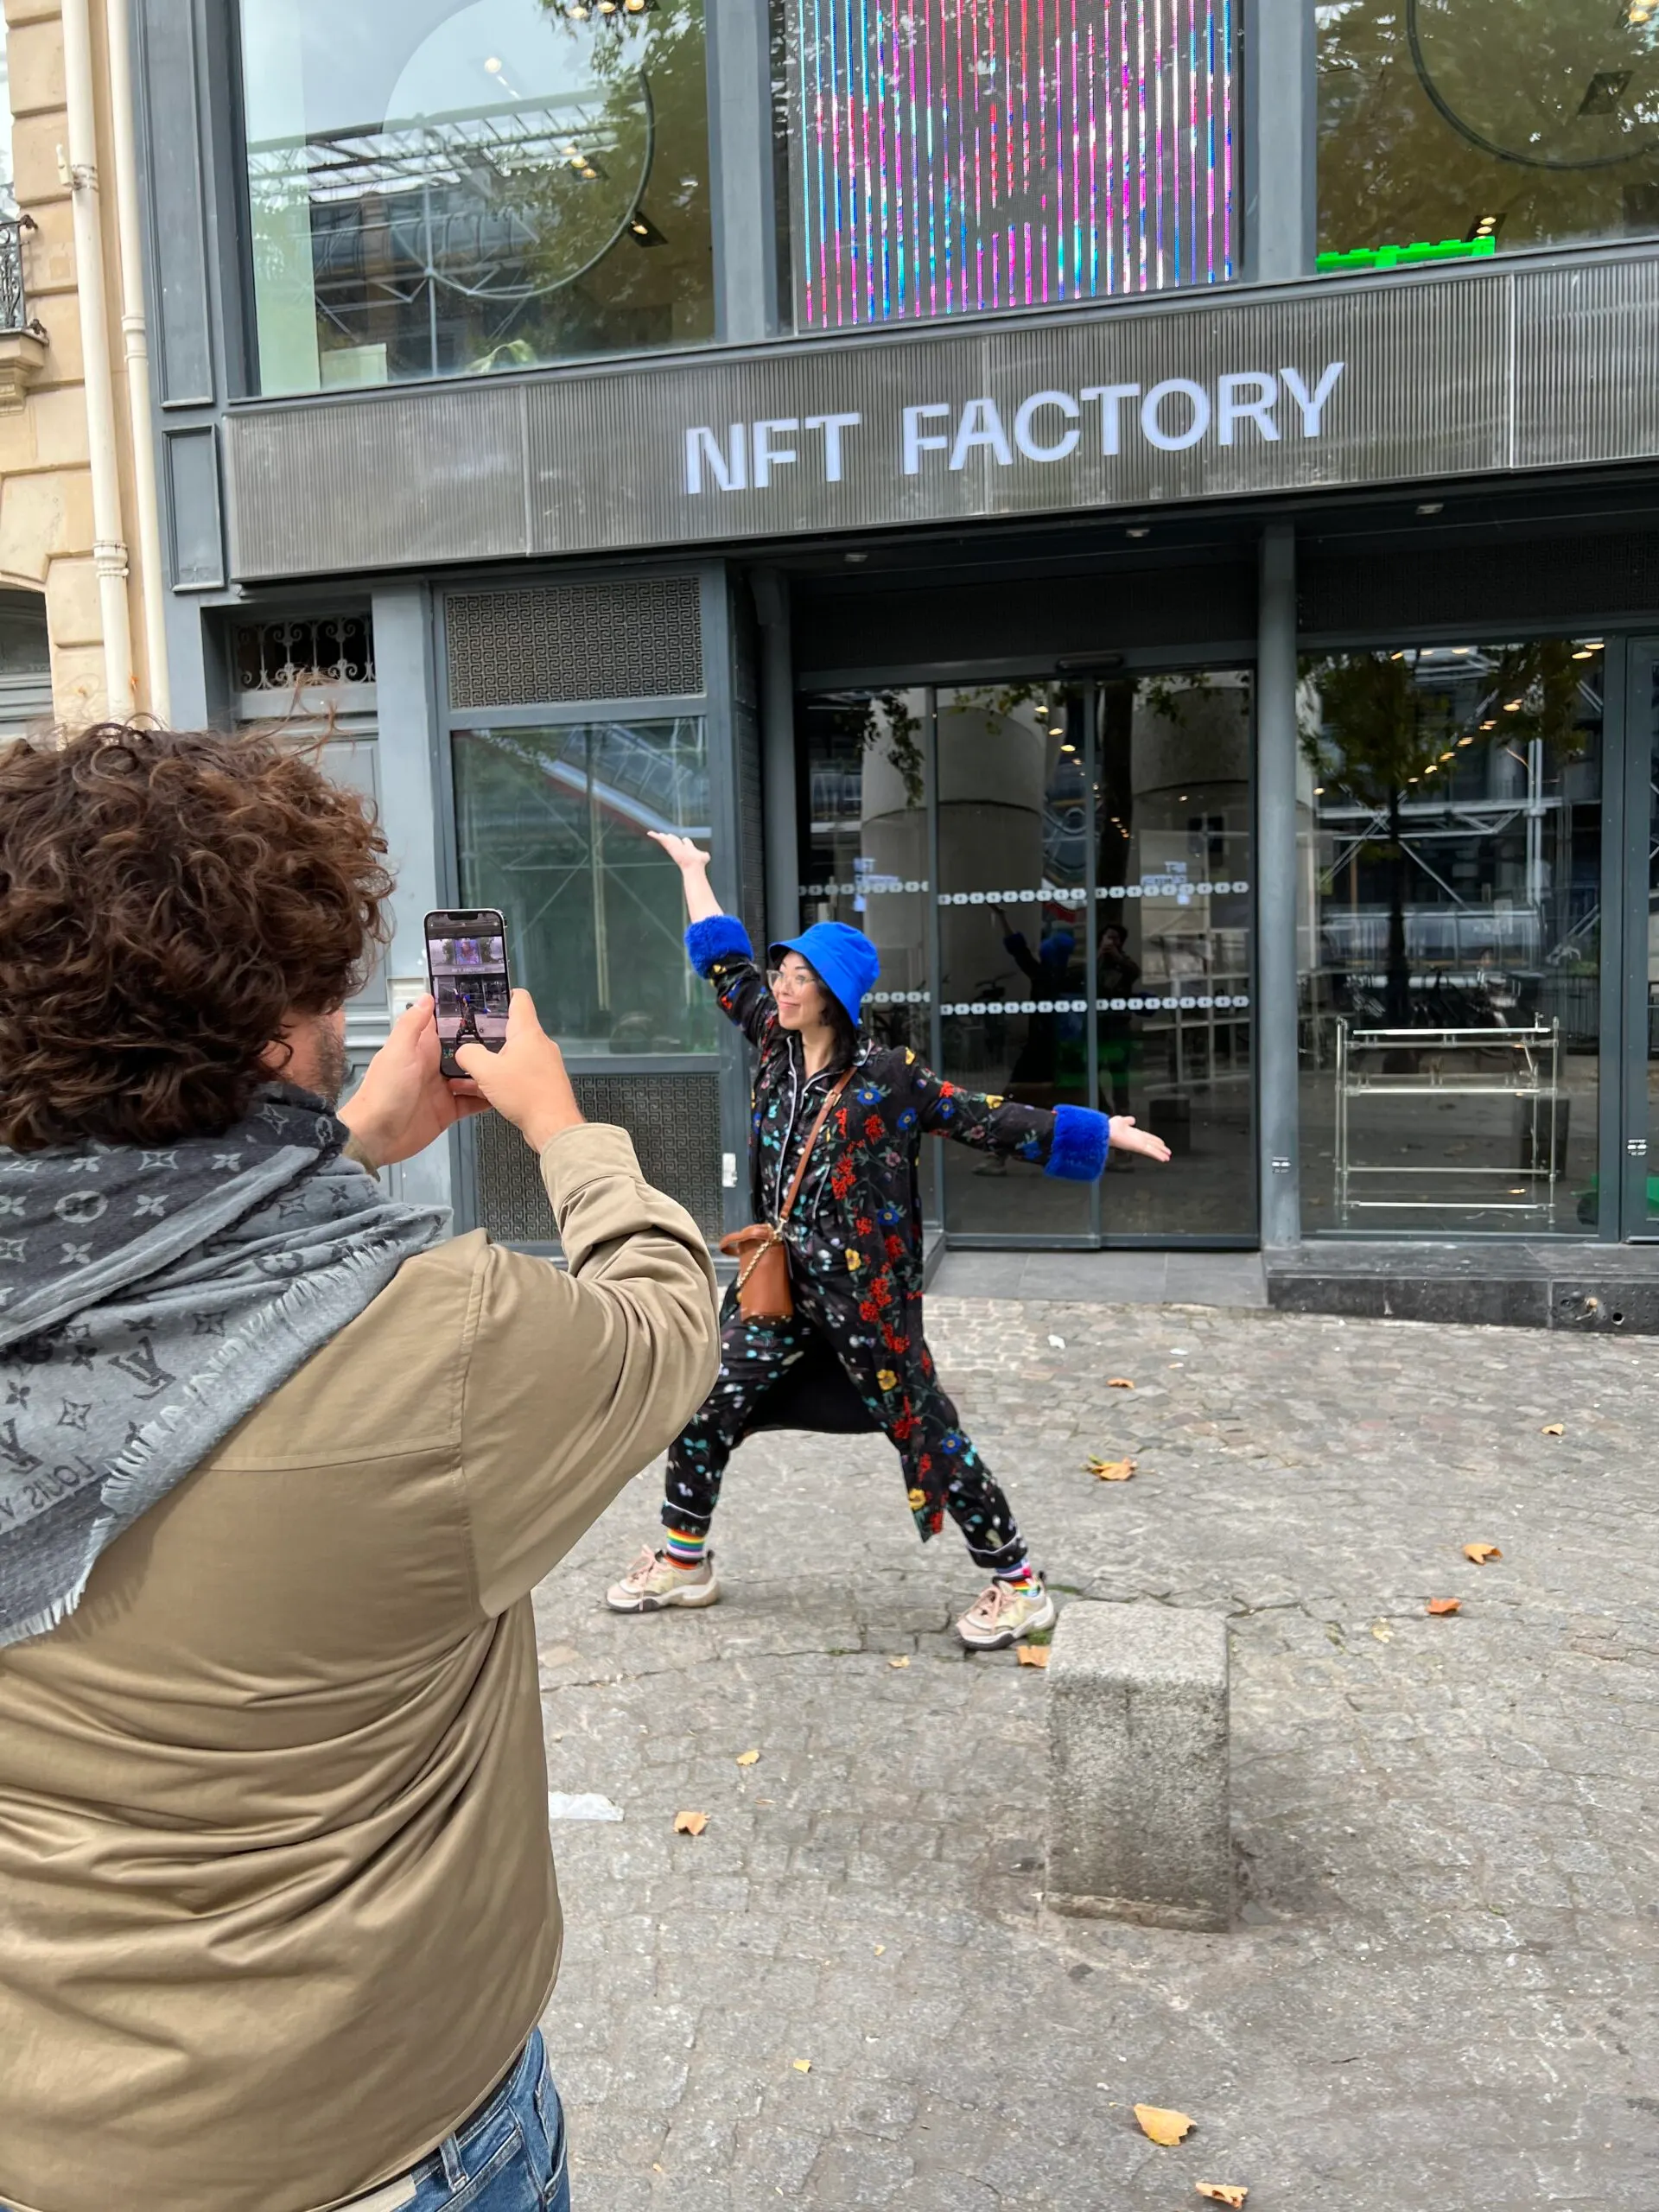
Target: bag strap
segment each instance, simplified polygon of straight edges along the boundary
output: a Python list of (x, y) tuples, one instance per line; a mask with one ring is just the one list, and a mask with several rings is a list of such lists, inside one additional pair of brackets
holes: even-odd
[(856, 1069), (849, 1068), (829, 1093), (805, 1141), (789, 1189), (780, 1211), (777, 1226), (780, 1231), (786, 1223), (801, 1189), (812, 1151), (832, 1109), (849, 1083)]

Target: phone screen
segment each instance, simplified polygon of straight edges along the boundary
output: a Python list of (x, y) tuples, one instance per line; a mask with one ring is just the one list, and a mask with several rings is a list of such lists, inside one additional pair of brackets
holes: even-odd
[(503, 915), (497, 910), (448, 910), (429, 913), (425, 923), (428, 966), (442, 1049), (442, 1071), (452, 1077), (461, 1072), (454, 1057), (457, 1046), (471, 1042), (498, 1052), (505, 1043), (511, 994)]

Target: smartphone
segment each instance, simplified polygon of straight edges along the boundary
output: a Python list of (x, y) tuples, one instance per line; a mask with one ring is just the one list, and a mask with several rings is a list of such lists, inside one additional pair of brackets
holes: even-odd
[(445, 1077), (459, 1077), (463, 1072), (454, 1057), (458, 1046), (473, 1042), (498, 1052), (505, 1044), (512, 987), (507, 963), (505, 918), (498, 909), (469, 909), (429, 912), (424, 921), (428, 969), (441, 1045), (441, 1069)]

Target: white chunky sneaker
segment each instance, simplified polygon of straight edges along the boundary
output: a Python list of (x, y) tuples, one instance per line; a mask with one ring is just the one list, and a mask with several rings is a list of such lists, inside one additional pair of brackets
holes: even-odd
[(995, 1580), (981, 1594), (966, 1614), (957, 1623), (958, 1635), (964, 1644), (975, 1649), (1004, 1649), (1033, 1633), (1053, 1628), (1058, 1616), (1040, 1578), (1020, 1588)]
[(615, 1612), (635, 1614), (676, 1607), (707, 1607), (719, 1601), (720, 1589), (714, 1570), (712, 1551), (707, 1553), (697, 1568), (687, 1570), (674, 1564), (664, 1552), (644, 1547), (621, 1580), (607, 1590), (606, 1605)]

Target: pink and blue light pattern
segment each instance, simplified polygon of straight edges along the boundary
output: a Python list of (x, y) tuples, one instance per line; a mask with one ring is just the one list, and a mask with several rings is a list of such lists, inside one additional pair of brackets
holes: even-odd
[(1022, 308), (1221, 281), (1234, 273), (1236, 164), (1234, 136), (1236, 0), (787, 0), (792, 12), (791, 151), (798, 327), (828, 329), (1005, 308)]

